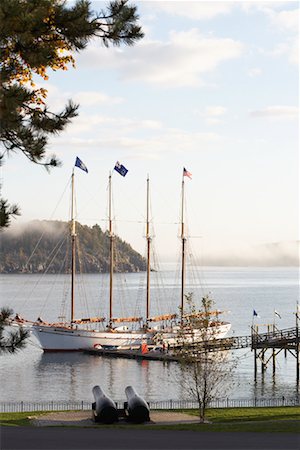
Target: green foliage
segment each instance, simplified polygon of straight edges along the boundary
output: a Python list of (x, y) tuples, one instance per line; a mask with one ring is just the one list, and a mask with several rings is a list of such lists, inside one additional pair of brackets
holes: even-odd
[[(69, 64), (75, 65), (74, 53), (83, 50), (92, 38), (98, 37), (103, 45), (132, 45), (144, 36), (137, 22), (138, 18), (135, 6), (128, 5), (126, 0), (113, 0), (106, 9), (97, 14), (92, 11), (89, 0), (78, 0), (73, 4), (59, 0), (0, 0), (0, 75), (1, 79), (0, 96), (0, 142), (4, 150), (0, 155), (0, 164), (5, 156), (20, 150), (31, 162), (42, 165), (47, 169), (61, 164), (55, 156), (47, 156), (46, 152), (49, 136), (60, 133), (77, 114), (78, 106), (70, 100), (61, 112), (50, 112), (46, 103), (47, 89), (37, 88), (33, 80), (34, 74), (48, 80), (47, 69), (58, 70), (67, 70)], [(1, 227), (9, 226), (9, 218), (12, 214), (4, 200)]]
[(11, 218), (16, 217), (14, 216), (20, 215), (19, 209), (17, 205), (12, 205), (8, 204), (8, 201), (2, 198), (0, 198), (0, 230), (9, 227), (9, 226), (11, 222)]
[(13, 353), (25, 347), (26, 343), (25, 342), (29, 334), (23, 327), (19, 326), (17, 330), (7, 331), (6, 328), (9, 327), (13, 314), (13, 310), (4, 306), (0, 311), (0, 353)]
[[(69, 226), (68, 222), (50, 221), (32, 221), (19, 232), (8, 230), (2, 233), (2, 252), (0, 266), (0, 273), (36, 273), (40, 272), (55, 273), (69, 273), (71, 254), (69, 231)], [(103, 232), (97, 224), (91, 227), (77, 223), (76, 227), (78, 236), (77, 255), (77, 271), (83, 273), (98, 273), (109, 272), (109, 236), (107, 232)], [(139, 254), (127, 243), (116, 237), (115, 242), (116, 251), (115, 272), (133, 272), (144, 271), (146, 266), (145, 259)]]

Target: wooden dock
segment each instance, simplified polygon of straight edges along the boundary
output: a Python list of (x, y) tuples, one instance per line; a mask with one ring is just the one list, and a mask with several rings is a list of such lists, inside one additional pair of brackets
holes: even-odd
[(252, 348), (265, 348), (288, 349), (295, 349), (299, 342), (299, 338), (297, 328), (290, 328), (281, 330), (276, 329), (269, 331), (266, 333), (259, 333), (253, 330), (252, 337)]
[(299, 383), (300, 371), (300, 362), (299, 351), (300, 353), (299, 327), (284, 329), (280, 330), (275, 327), (270, 325), (267, 333), (258, 333), (258, 326), (252, 326), (252, 343), (251, 347), (254, 352), (254, 368), (255, 378), (256, 378), (259, 360), (261, 363), (261, 371), (263, 374), (269, 363), (272, 362), (273, 369), (273, 373), (275, 376), (276, 366), (276, 356), (282, 351), (284, 351), (286, 357), (289, 352), (296, 360), (296, 382)]
[[(96, 356), (110, 357), (143, 360), (170, 361), (178, 361), (178, 357), (172, 348), (159, 351), (149, 346), (148, 352), (142, 352), (140, 348), (118, 348), (114, 349), (106, 348), (98, 348), (86, 350), (85, 353)], [(201, 343), (191, 344), (190, 348), (191, 348), (200, 355), (203, 350), (207, 351), (230, 350), (251, 347), (252, 343), (252, 339), (251, 336), (236, 336), (232, 337), (219, 339), (215, 339)]]
[[(258, 362), (261, 361), (261, 372), (264, 373), (269, 363), (272, 362), (273, 368), (273, 374), (275, 374), (276, 366), (276, 357), (283, 349), (286, 357), (288, 352), (296, 358), (296, 377), (297, 383), (299, 383), (300, 373), (300, 360), (299, 353), (300, 349), (299, 334), (299, 327), (280, 330), (269, 327), (268, 333), (258, 333), (258, 326), (254, 326), (252, 330), (251, 336), (238, 336), (228, 337), (191, 345), (193, 351), (199, 353), (199, 357), (205, 348), (205, 351), (235, 350), (249, 347), (254, 353), (254, 376), (256, 379), (258, 367)], [(122, 358), (153, 361), (177, 361), (180, 359), (171, 348), (168, 350), (158, 350), (149, 346), (148, 352), (142, 352), (140, 348), (124, 348), (120, 349), (98, 348), (87, 350), (84, 352), (90, 355), (107, 357), (112, 358)]]
[(94, 349), (86, 350), (85, 353), (95, 356), (111, 357), (116, 358), (123, 358), (141, 360), (169, 361), (178, 361), (178, 359), (175, 355), (170, 352), (166, 352), (154, 351), (150, 350), (144, 354), (140, 349), (108, 349), (102, 348), (100, 349)]

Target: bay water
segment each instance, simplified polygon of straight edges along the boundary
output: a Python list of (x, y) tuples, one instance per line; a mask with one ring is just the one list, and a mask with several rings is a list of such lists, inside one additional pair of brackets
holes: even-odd
[[(126, 386), (131, 385), (149, 401), (170, 400), (184, 400), (187, 395), (180, 382), (182, 370), (177, 362), (145, 361), (94, 356), (81, 353), (43, 353), (33, 335), (25, 349), (15, 354), (0, 356), (0, 401), (60, 401), (84, 400), (93, 401), (92, 389), (97, 383), (115, 400), (124, 400)], [(195, 300), (209, 292), (215, 301), (215, 307), (223, 311), (222, 319), (231, 322), (232, 326), (229, 336), (250, 336), (252, 323), (260, 325), (260, 331), (265, 332), (268, 324), (281, 329), (295, 327), (296, 321), (295, 313), (299, 292), (298, 267), (207, 267), (201, 269), (201, 283), (196, 279), (190, 283), (189, 289)], [(68, 275), (9, 275), (0, 275), (1, 291), (0, 306), (8, 306), (23, 317), (32, 320), (40, 317), (47, 321), (57, 321), (58, 316), (69, 316), (70, 279)], [(258, 378), (254, 382), (254, 356), (250, 348), (230, 351), (229, 358), (235, 358), (238, 362), (233, 378), (232, 389), (225, 394), (231, 398), (276, 397), (295, 395), (297, 391), (296, 380), (296, 359), (292, 354), (281, 352), (276, 356), (276, 374), (273, 378), (271, 361), (263, 376), (258, 365)], [(114, 281), (114, 316), (144, 315), (145, 305), (145, 273), (116, 274)], [(87, 274), (80, 277), (85, 287), (81, 289), (79, 281), (76, 290), (76, 317), (108, 316), (108, 274), (95, 275)], [(151, 315), (178, 312), (180, 288), (175, 276), (176, 268), (166, 265), (162, 269), (152, 274), (151, 300)], [(253, 309), (259, 314), (253, 317)], [(274, 314), (275, 309), (280, 316)]]

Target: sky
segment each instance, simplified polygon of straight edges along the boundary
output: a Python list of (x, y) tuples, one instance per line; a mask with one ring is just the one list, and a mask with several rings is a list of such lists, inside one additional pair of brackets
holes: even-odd
[[(69, 220), (69, 192), (67, 187), (77, 155), (89, 169), (88, 174), (76, 168), (75, 175), (78, 221), (88, 225), (99, 224), (103, 229), (107, 227), (108, 195), (107, 191), (108, 175), (112, 171), (115, 232), (144, 255), (145, 247), (146, 177), (150, 177), (152, 235), (158, 257), (163, 261), (173, 261), (179, 250), (180, 197), (183, 166), (192, 173), (192, 179), (185, 178), (187, 232), (195, 255), (204, 263), (257, 264), (272, 263), (272, 251), (278, 264), (297, 257), (293, 243), (299, 239), (299, 153), (299, 71), (298, 67), (299, 5), (298, 1), (208, 1), (135, 1), (145, 37), (132, 47), (105, 48), (96, 40), (89, 44), (88, 48), (76, 55), (76, 67), (63, 72), (48, 72), (49, 81), (38, 80), (38, 84), (48, 89), (48, 101), (52, 111), (60, 111), (69, 98), (80, 104), (79, 115), (65, 131), (49, 141), (48, 154), (56, 154), (64, 165), (48, 174), (44, 169), (29, 162), (23, 155), (11, 154), (2, 169), (3, 196), (20, 205), (22, 216), (13, 222), (22, 223), (35, 219)], [(129, 170), (125, 178), (112, 169), (118, 160)], [(105, 2), (93, 1), (92, 7), (96, 12), (105, 6)]]

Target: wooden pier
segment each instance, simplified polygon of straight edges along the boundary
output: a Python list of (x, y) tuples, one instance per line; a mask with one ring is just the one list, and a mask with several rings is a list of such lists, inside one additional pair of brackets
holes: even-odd
[[(178, 361), (179, 358), (172, 347), (167, 350), (162, 348), (157, 349), (158, 346), (150, 346), (149, 344), (147, 352), (143, 352), (140, 347), (130, 348), (117, 348), (113, 349), (107, 348), (98, 348), (86, 350), (85, 353), (96, 356), (118, 357), (130, 359), (166, 361)], [(201, 343), (196, 343), (189, 346), (195, 352), (201, 354), (204, 349), (209, 351), (228, 350), (238, 349), (250, 347), (252, 342), (251, 336), (240, 336), (236, 337), (232, 337), (219, 339), (214, 339)]]
[[(258, 362), (261, 361), (261, 372), (264, 373), (269, 363), (272, 362), (273, 373), (275, 376), (276, 366), (276, 357), (280, 352), (284, 351), (286, 357), (289, 352), (296, 360), (296, 379), (298, 385), (300, 377), (300, 356), (299, 327), (278, 330), (274, 325), (268, 325), (268, 331), (265, 333), (258, 333), (259, 326), (255, 324), (252, 328), (251, 336), (237, 336), (219, 339), (214, 339), (201, 343), (194, 343), (191, 347), (192, 351), (201, 354), (204, 350), (215, 351), (234, 350), (236, 349), (249, 348), (254, 352), (254, 375), (256, 380), (258, 369)], [(162, 348), (159, 350), (154, 347), (148, 346), (148, 351), (143, 351), (139, 348), (115, 349), (97, 348), (85, 351), (85, 353), (96, 356), (101, 356), (142, 360), (165, 361), (178, 361), (179, 358), (174, 349), (164, 350)]]
[(259, 360), (261, 363), (261, 371), (263, 374), (269, 363), (272, 362), (273, 373), (275, 376), (276, 366), (276, 357), (280, 352), (284, 351), (286, 357), (289, 352), (296, 360), (296, 377), (297, 385), (299, 382), (300, 368), (299, 364), (300, 364), (299, 352), (300, 348), (299, 337), (299, 327), (291, 328), (280, 330), (275, 327), (275, 325), (268, 325), (268, 331), (265, 333), (258, 333), (259, 329), (258, 325), (252, 326), (252, 343), (251, 347), (254, 352), (254, 368), (255, 378), (256, 378)]
[(117, 358), (121, 358), (143, 360), (170, 361), (178, 361), (178, 358), (173, 354), (171, 352), (153, 351), (151, 349), (147, 352), (143, 352), (139, 349), (112, 349), (100, 348), (96, 349), (86, 350), (85, 353), (96, 356), (103, 356)]

